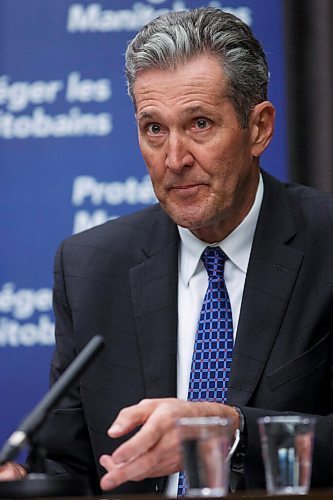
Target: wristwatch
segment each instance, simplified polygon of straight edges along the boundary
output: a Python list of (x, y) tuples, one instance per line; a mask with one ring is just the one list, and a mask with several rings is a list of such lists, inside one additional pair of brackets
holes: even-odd
[(245, 418), (243, 413), (241, 409), (236, 406), (232, 406), (237, 412), (239, 416), (239, 441), (237, 447), (234, 452), (231, 459), (230, 467), (231, 471), (230, 480), (230, 490), (234, 492), (242, 479), (244, 473), (245, 459), (247, 448), (247, 431)]

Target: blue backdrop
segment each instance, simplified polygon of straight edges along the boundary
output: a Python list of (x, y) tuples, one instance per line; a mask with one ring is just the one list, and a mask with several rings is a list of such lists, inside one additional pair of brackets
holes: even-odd
[(123, 67), (126, 44), (141, 26), (164, 11), (208, 5), (220, 7), (239, 16), (250, 25), (263, 44), (269, 60), (271, 75), (270, 97), (278, 109), (277, 123), (274, 141), (262, 160), (262, 165), (280, 179), (286, 178), (285, 114), (282, 0), (173, 1), (163, 0), (102, 0), (98, 2), (59, 0), (0, 0), (0, 165), (1, 171), (0, 200), (1, 240), (0, 291), (0, 392), (1, 396), (0, 431), (0, 444), (47, 391), (49, 364), (54, 342), (54, 323), (51, 308), (53, 257), (57, 246), (63, 238), (111, 218), (142, 208), (155, 200), (138, 147), (131, 101), (127, 95)]

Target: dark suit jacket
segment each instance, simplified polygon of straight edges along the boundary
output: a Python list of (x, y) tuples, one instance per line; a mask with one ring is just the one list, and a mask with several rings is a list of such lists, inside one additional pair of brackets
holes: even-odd
[[(108, 439), (106, 431), (120, 409), (146, 398), (167, 397), (176, 395), (177, 279), (178, 233), (175, 225), (158, 205), (131, 215), (123, 217), (69, 238), (60, 248), (56, 257), (54, 305), (56, 316), (56, 350), (52, 366), (52, 380), (57, 378), (94, 334), (105, 336), (106, 349), (50, 418), (41, 435), (41, 441), (48, 447), (53, 471), (65, 471), (90, 477), (95, 485), (103, 472), (97, 461), (102, 453), (110, 453), (121, 441)], [(264, 488), (264, 477), (256, 419), (260, 416), (285, 412), (318, 414), (312, 486), (332, 486), (333, 455), (332, 448), (333, 437), (332, 338), (333, 272), (333, 197), (302, 186), (284, 185), (264, 172), (264, 198), (257, 225), (246, 279), (233, 358), (227, 402), (240, 406), (245, 414), (248, 433), (248, 451), (246, 460), (245, 483), (248, 488)], [(157, 491), (163, 481), (154, 479), (125, 485), (119, 489), (124, 492)]]

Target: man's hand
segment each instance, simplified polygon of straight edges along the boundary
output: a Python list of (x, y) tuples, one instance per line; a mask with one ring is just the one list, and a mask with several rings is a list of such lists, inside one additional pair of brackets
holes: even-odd
[(25, 468), (21, 465), (9, 462), (0, 467), (0, 481), (4, 481), (17, 480), (23, 479), (27, 474), (27, 472)]
[(125, 435), (139, 426), (142, 426), (139, 431), (116, 449), (112, 455), (101, 455), (100, 464), (108, 471), (101, 479), (100, 485), (103, 490), (110, 490), (127, 481), (138, 481), (148, 477), (157, 477), (171, 474), (181, 469), (181, 461), (180, 444), (175, 424), (178, 419), (184, 417), (217, 416), (226, 417), (230, 419), (233, 432), (239, 427), (239, 417), (237, 412), (234, 408), (219, 403), (205, 402), (190, 402), (170, 398), (166, 399), (146, 399), (137, 404), (123, 409), (109, 429), (108, 434), (112, 439)]

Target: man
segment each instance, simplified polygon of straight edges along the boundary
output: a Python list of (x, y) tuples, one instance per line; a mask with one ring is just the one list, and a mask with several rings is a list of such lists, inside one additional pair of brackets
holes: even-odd
[[(166, 491), (175, 495), (181, 462), (175, 420), (182, 416), (220, 415), (229, 418), (234, 432), (240, 428), (242, 439), (232, 464), (232, 484), (248, 488), (263, 488), (265, 483), (256, 418), (269, 414), (302, 413), (317, 415), (312, 486), (329, 486), (333, 455), (328, 444), (332, 438), (332, 324), (333, 270), (331, 248), (333, 241), (333, 198), (302, 186), (284, 185), (259, 169), (259, 158), (273, 137), (274, 107), (267, 99), (268, 70), (263, 50), (247, 26), (233, 16), (211, 7), (164, 15), (143, 28), (127, 48), (126, 63), (129, 92), (134, 102), (140, 146), (159, 204), (138, 213), (115, 220), (71, 238), (63, 243), (56, 257), (54, 299), (57, 347), (51, 370), (54, 381), (95, 333), (103, 334), (107, 348), (52, 416), (39, 437), (49, 452), (49, 471), (89, 477), (96, 488), (123, 492)], [(234, 342), (226, 403), (214, 401), (186, 401), (195, 333), (208, 276), (200, 257), (207, 246), (221, 248), (227, 257), (224, 268), (225, 283), (230, 297)], [(16, 476), (14, 466), (6, 466), (7, 473)]]

